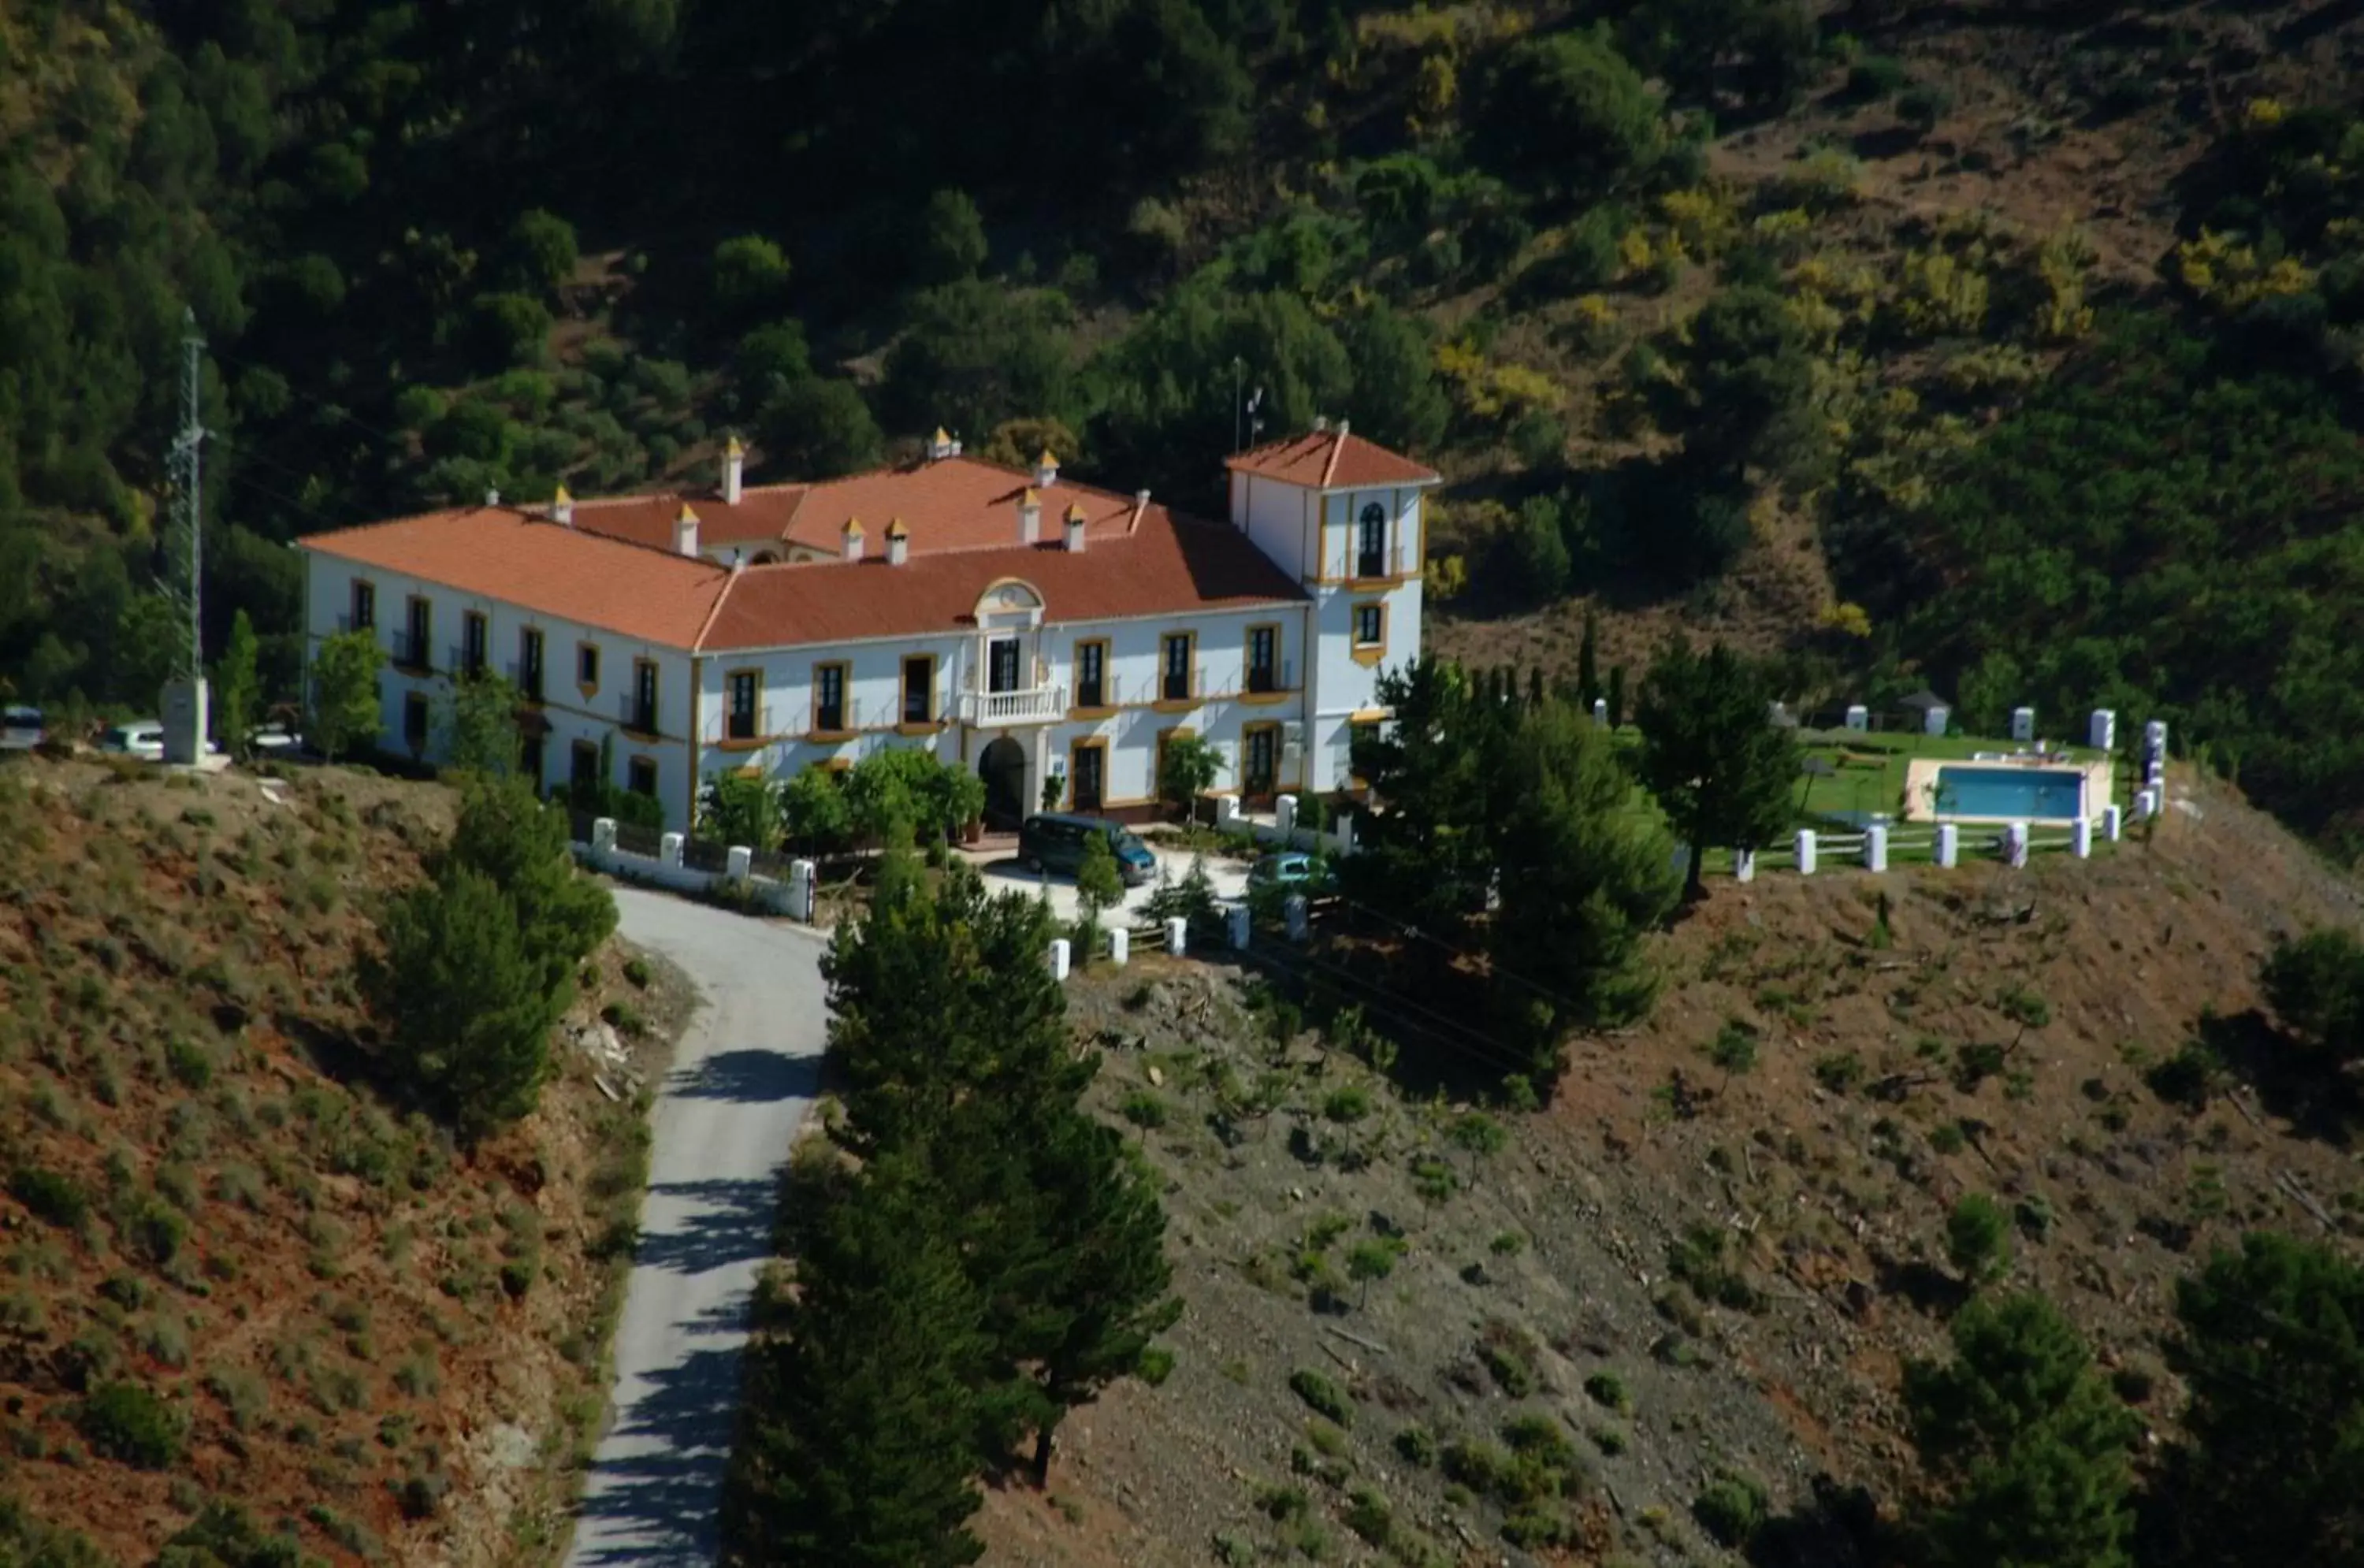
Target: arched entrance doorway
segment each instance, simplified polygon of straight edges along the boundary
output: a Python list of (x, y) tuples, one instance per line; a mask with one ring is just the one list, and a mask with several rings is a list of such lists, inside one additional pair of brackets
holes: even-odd
[(993, 740), (979, 756), (978, 772), (985, 787), (984, 821), (989, 828), (1012, 831), (1020, 826), (1028, 809), (1025, 795), (1026, 757), (1024, 750), (1016, 740), (1005, 736)]

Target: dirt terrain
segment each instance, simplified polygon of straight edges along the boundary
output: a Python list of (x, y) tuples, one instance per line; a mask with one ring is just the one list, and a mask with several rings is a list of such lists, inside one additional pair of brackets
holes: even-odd
[[(1331, 1561), (1667, 1562), (1719, 1560), (1693, 1504), (1725, 1476), (1756, 1487), (1823, 1562), (1838, 1562), (1912, 1474), (1896, 1396), (1903, 1361), (1936, 1351), (1962, 1290), (1944, 1260), (1943, 1217), (1963, 1193), (1994, 1194), (2017, 1218), (2011, 1282), (2040, 1287), (2071, 1313), (2144, 1418), (2163, 1424), (2178, 1402), (2158, 1349), (2175, 1279), (2247, 1227), (2364, 1237), (2364, 1193), (2345, 1133), (2278, 1076), (2253, 975), (2272, 932), (2358, 917), (2358, 892), (2227, 789), (2184, 780), (2157, 835), (2082, 865), (2069, 861), (1723, 883), (1661, 943), (1667, 989), (1645, 1027), (1576, 1042), (1567, 1076), (1542, 1113), (1498, 1112), (1508, 1141), (1490, 1154), (1458, 1136), (1468, 1106), (1439, 1091), (1438, 1036), (1481, 1047), (1399, 999), (1399, 1017), (1424, 1026), (1383, 1076), (1352, 1024), (1301, 1029), (1275, 967), (1152, 963), (1082, 978), (1072, 992), (1077, 1035), (1106, 1055), (1098, 1095), (1166, 1172), (1177, 1288), (1188, 1302), (1165, 1385), (1125, 1384), (1067, 1423), (1048, 1496), (1014, 1486), (987, 1496), (988, 1562), (1055, 1565)], [(2198, 1031), (2217, 1041), (2236, 1073), (2195, 1110), (2163, 1097), (2158, 1068)], [(1702, 1048), (1735, 1019), (1758, 1040), (1756, 1067), (1726, 1082)], [(1547, 1460), (1548, 1489), (1500, 1475), (1521, 1441)], [(1356, 1249), (1374, 1241), (1395, 1256), (1381, 1278), (1355, 1278)], [(1280, 961), (1320, 978), (1321, 947)]]
[[(142, 1565), (209, 1500), (231, 1501), (326, 1562), (507, 1565), (541, 1561), (554, 1545), (605, 1396), (604, 1346), (631, 1238), (644, 1151), (641, 1096), (688, 1003), (678, 977), (612, 948), (592, 966), (539, 1112), (472, 1152), (378, 1092), (353, 970), (375, 898), (418, 875), (418, 857), (449, 826), (449, 792), (340, 770), (305, 770), (283, 782), (32, 760), (0, 773), (0, 837), (7, 867), (0, 923), (0, 1489), (40, 1519), (88, 1532), (115, 1560)], [(162, 1400), (164, 1445), (126, 1463), (85, 1417), (94, 1393), (123, 1384)]]

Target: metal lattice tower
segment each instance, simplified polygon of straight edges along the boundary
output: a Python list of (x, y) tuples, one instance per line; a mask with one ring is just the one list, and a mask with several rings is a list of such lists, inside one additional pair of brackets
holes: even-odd
[(195, 682), (204, 677), (201, 595), (202, 551), (201, 536), (202, 494), (201, 446), (206, 434), (200, 417), (201, 356), (204, 346), (193, 310), (184, 310), (180, 427), (170, 450), (170, 479), (173, 490), (172, 558), (174, 579), (171, 590), (175, 607), (184, 616), (185, 640), (177, 651), (176, 674)]

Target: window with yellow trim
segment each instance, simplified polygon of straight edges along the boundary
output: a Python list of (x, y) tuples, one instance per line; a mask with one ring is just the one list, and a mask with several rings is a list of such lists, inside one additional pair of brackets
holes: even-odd
[(847, 697), (848, 666), (842, 662), (816, 664), (813, 676), (812, 728), (815, 732), (841, 732), (849, 728)]
[(1355, 606), (1353, 613), (1353, 643), (1358, 649), (1384, 647), (1386, 638), (1386, 616), (1384, 604), (1374, 602)]
[(1097, 708), (1109, 706), (1109, 689), (1107, 676), (1108, 643), (1102, 639), (1078, 641), (1075, 646), (1074, 665), (1075, 678), (1073, 705), (1079, 708)]
[(1244, 690), (1252, 694), (1271, 693), (1281, 689), (1280, 629), (1277, 625), (1259, 625), (1249, 628), (1246, 634)]

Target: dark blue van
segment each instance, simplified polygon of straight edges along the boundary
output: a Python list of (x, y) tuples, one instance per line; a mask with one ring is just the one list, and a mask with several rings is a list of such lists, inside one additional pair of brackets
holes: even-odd
[(1123, 881), (1127, 886), (1139, 886), (1155, 876), (1158, 862), (1138, 837), (1120, 824), (1101, 818), (1070, 814), (1039, 814), (1024, 819), (1020, 835), (1020, 860), (1030, 871), (1074, 875), (1080, 868), (1086, 846), (1094, 834), (1104, 836), (1114, 856)]

